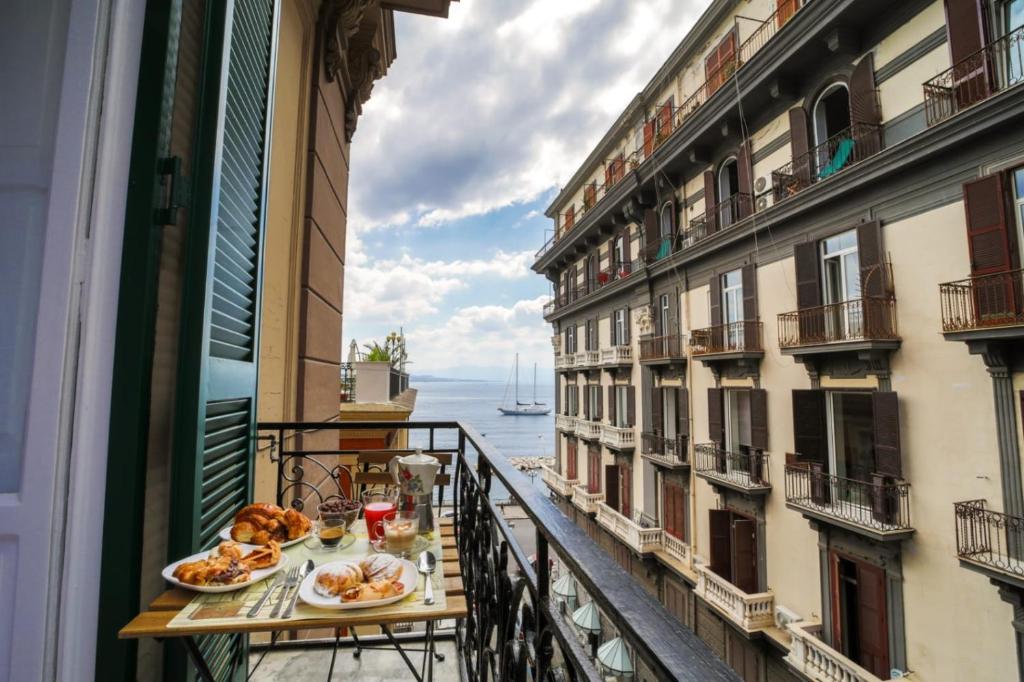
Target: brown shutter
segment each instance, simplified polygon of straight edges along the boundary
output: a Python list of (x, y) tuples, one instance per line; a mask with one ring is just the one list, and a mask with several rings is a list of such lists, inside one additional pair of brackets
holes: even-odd
[(617, 412), (616, 407), (616, 387), (614, 384), (608, 388), (608, 420), (611, 425), (615, 425)]
[(752, 165), (749, 150), (749, 141), (740, 144), (737, 153), (737, 162), (739, 191), (743, 196), (737, 198), (738, 204), (736, 208), (738, 219), (742, 219), (750, 215), (753, 211), (753, 201), (754, 189)]
[(665, 532), (675, 537), (678, 537), (678, 532), (675, 525), (675, 496), (672, 488), (675, 487), (670, 484), (663, 482), (662, 487), (663, 511), (663, 517), (662, 521)]
[(724, 428), (723, 404), (724, 390), (719, 388), (709, 388), (707, 392), (708, 396), (708, 417), (709, 439), (715, 443), (718, 447), (723, 448), (725, 439)]
[(765, 389), (752, 389), (750, 393), (751, 447), (762, 451), (768, 449), (767, 395)]
[(603, 419), (605, 391), (605, 386), (598, 386), (597, 391), (596, 420), (600, 421)]
[(660, 232), (658, 222), (658, 213), (653, 209), (649, 208), (644, 211), (643, 221), (644, 225), (643, 235), (645, 244), (644, 248), (646, 259), (650, 262), (654, 260), (660, 247)]
[(644, 123), (643, 128), (643, 149), (644, 159), (648, 158), (652, 155), (654, 148), (654, 129), (655, 123), (653, 119)]
[(664, 424), (663, 415), (662, 388), (655, 387), (651, 389), (651, 404), (652, 426), (653, 431), (658, 434), (663, 434), (663, 428)]
[(606, 192), (609, 187), (610, 188), (613, 183), (614, 170), (615, 164), (614, 160), (611, 162), (606, 163), (604, 170), (605, 184)]
[(710, 298), (709, 305), (711, 326), (716, 327), (723, 324), (721, 305), (721, 277), (717, 272), (712, 274), (709, 283)]
[(873, 54), (869, 52), (861, 60), (854, 69), (850, 79), (850, 108), (852, 124), (864, 124), (852, 132), (855, 145), (855, 160), (859, 160), (878, 152), (881, 148), (880, 128), (872, 127), (880, 125), (882, 118), (876, 88), (873, 61)]
[(661, 303), (660, 296), (655, 299), (655, 309), (653, 315), (654, 335), (656, 338), (667, 334), (667, 330), (662, 328)]
[(983, 3), (979, 0), (945, 0), (946, 9), (947, 29), (951, 55), (951, 61), (954, 65), (968, 58), (984, 46), (985, 40)]
[(810, 162), (809, 153), (811, 141), (810, 130), (807, 112), (803, 107), (794, 107), (789, 110), (790, 140), (793, 163), (793, 171), (798, 180), (805, 184), (810, 181)]
[(797, 9), (797, 0), (776, 0), (776, 22), (777, 28), (781, 28), (795, 13)]
[(622, 231), (623, 245), (623, 254), (624, 262), (621, 269), (629, 268), (632, 262), (631, 245), (631, 234), (628, 227)]
[(896, 392), (882, 391), (877, 391), (872, 394), (874, 430), (875, 470), (882, 475), (898, 478), (902, 478), (900, 440), (898, 397)]
[(730, 510), (710, 509), (709, 514), (710, 545), (709, 552), (710, 570), (727, 579), (732, 580), (731, 559), (731, 514)]
[(624, 334), (623, 345), (629, 345), (630, 341), (631, 334), (630, 319), (630, 311), (627, 305), (624, 309)]
[(601, 487), (600, 464), (601, 466), (600, 448), (590, 444), (588, 447), (588, 492), (592, 493), (596, 493), (600, 492)]
[(822, 293), (821, 288), (819, 262), (819, 250), (817, 242), (805, 242), (794, 245), (794, 255), (796, 274), (796, 284), (797, 304), (799, 309), (810, 308), (820, 306)]
[(658, 119), (659, 137), (663, 140), (672, 132), (672, 106), (671, 101), (666, 101), (660, 108), (658, 114)]
[(707, 169), (704, 173), (704, 195), (705, 213), (706, 231), (708, 235), (717, 231), (717, 201), (715, 175), (714, 171)]
[(885, 573), (881, 568), (857, 561), (856, 566), (858, 639), (860, 654), (856, 662), (880, 678), (886, 679), (889, 675), (888, 639), (886, 607)]
[(757, 301), (756, 266), (753, 264), (748, 264), (741, 269), (742, 286), (743, 296), (743, 319), (749, 321), (754, 321), (758, 319)]
[(882, 247), (881, 232), (879, 220), (858, 225), (857, 232), (858, 254), (859, 258), (862, 296), (867, 297), (884, 297), (888, 288), (886, 280), (887, 274), (884, 269), (884, 252)]
[(617, 510), (619, 509), (619, 494), (620, 490), (619, 475), (619, 467), (614, 464), (605, 465), (605, 503), (610, 507)]
[(591, 413), (590, 397), (589, 384), (583, 384), (583, 401), (584, 419), (589, 421)]
[(631, 501), (632, 475), (632, 469), (627, 463), (620, 466), (619, 478), (620, 484), (620, 505), (619, 509), (620, 513), (630, 519), (632, 515)]
[(635, 392), (636, 390), (634, 386), (629, 386), (626, 393), (627, 397), (627, 425), (631, 427), (635, 426), (636, 421), (635, 410), (636, 412), (635, 401)]
[[(690, 431), (689, 405), (688, 388), (678, 388), (676, 391), (676, 407), (677, 413), (676, 415), (677, 423), (676, 427), (677, 435), (685, 439), (689, 439)], [(681, 457), (683, 453), (676, 453)]]
[(732, 581), (735, 586), (748, 594), (757, 592), (756, 522), (743, 518), (737, 518), (732, 525), (733, 559), (732, 563), (733, 575)]
[(1003, 174), (996, 173), (964, 184), (963, 189), (971, 268), (971, 274), (976, 276), (1009, 270), (1016, 266), (1014, 238), (1006, 217), (1006, 197)]
[(826, 410), (825, 391), (818, 389), (803, 390), (797, 389), (792, 390), (794, 431), (794, 445), (799, 461), (820, 463), (827, 471)]

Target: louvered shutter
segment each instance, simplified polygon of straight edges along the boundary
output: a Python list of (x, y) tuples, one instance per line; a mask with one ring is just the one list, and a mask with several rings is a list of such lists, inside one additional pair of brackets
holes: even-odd
[(765, 389), (751, 389), (750, 394), (751, 434), (751, 446), (756, 449), (764, 451), (768, 449), (768, 426), (767, 403), (767, 395)]
[(827, 468), (828, 454), (826, 436), (826, 410), (825, 391), (817, 389), (796, 389), (792, 391), (794, 448), (799, 462), (811, 462), (818, 463)]
[(623, 345), (630, 345), (631, 333), (631, 321), (630, 310), (627, 305), (623, 310), (624, 322), (623, 326), (624, 330), (624, 338)]
[(861, 271), (860, 275), (862, 296), (869, 297), (885, 297), (888, 288), (886, 280), (887, 274), (884, 269), (884, 252), (882, 246), (880, 222), (875, 221), (858, 225), (857, 230), (858, 254)]
[(709, 532), (710, 545), (709, 550), (710, 570), (728, 580), (732, 581), (731, 556), (731, 519), (732, 515), (729, 510), (717, 509), (709, 509)]
[(965, 107), (988, 97), (992, 89), (992, 64), (987, 55), (978, 52), (985, 46), (986, 7), (982, 0), (946, 0), (946, 8), (947, 30), (952, 62), (954, 66), (953, 81), (955, 96), (959, 107)]
[(972, 275), (977, 276), (1006, 271), (1016, 266), (1015, 248), (1012, 231), (1008, 225), (1006, 207), (1007, 202), (1003, 174), (996, 173), (965, 183), (963, 189)]
[(897, 392), (877, 391), (872, 393), (874, 434), (875, 471), (883, 475), (898, 478), (902, 477), (900, 439), (900, 429), (898, 399)]
[(678, 538), (678, 532), (675, 525), (675, 496), (672, 490), (673, 485), (663, 482), (662, 487), (663, 509), (663, 526), (666, 533)]
[(629, 386), (626, 393), (627, 399), (627, 426), (632, 427), (636, 425), (636, 403), (635, 398), (636, 390), (634, 386)]
[(758, 319), (756, 265), (748, 264), (742, 268), (741, 273), (743, 304), (743, 320), (749, 323), (744, 325), (743, 334), (744, 350), (752, 351), (760, 349), (760, 337), (758, 325), (754, 324)]
[[(684, 443), (689, 439), (690, 433), (689, 400), (687, 388), (678, 388), (676, 395), (676, 408), (677, 412), (676, 417), (677, 421), (676, 428), (677, 435), (681, 438)], [(680, 452), (678, 454), (681, 458), (684, 453)]]
[(707, 392), (708, 400), (708, 420), (709, 440), (715, 443), (718, 448), (723, 448), (725, 440), (723, 406), (724, 390), (719, 388), (708, 388)]
[[(810, 182), (811, 164), (810, 153), (810, 129), (807, 112), (802, 106), (789, 109), (790, 141), (793, 165), (793, 174), (800, 186), (804, 186)], [(787, 191), (780, 192), (780, 188), (776, 187), (776, 199), (785, 198)]]
[(649, 262), (654, 262), (660, 247), (660, 232), (657, 212), (653, 209), (645, 209), (643, 218), (644, 224), (643, 236), (645, 243), (646, 260)]
[(820, 278), (818, 242), (805, 242), (794, 245), (794, 257), (796, 273), (796, 284), (797, 304), (799, 309), (811, 308), (820, 306), (822, 294)]
[(776, 24), (777, 28), (781, 28), (797, 11), (797, 4), (798, 0), (776, 0)]
[(736, 198), (737, 203), (736, 209), (737, 219), (741, 220), (752, 214), (753, 208), (754, 187), (752, 165), (749, 147), (750, 143), (747, 141), (740, 144), (737, 151), (738, 191), (741, 195)]
[(654, 132), (655, 122), (653, 119), (644, 123), (643, 128), (643, 152), (645, 160), (653, 154), (654, 146)]
[(591, 419), (592, 409), (590, 395), (589, 384), (583, 384), (583, 401), (584, 419), (589, 421)]
[(620, 465), (619, 475), (620, 487), (620, 492), (619, 509), (620, 513), (628, 518), (632, 518), (632, 507), (631, 503), (632, 495), (632, 467), (627, 464)]
[(672, 106), (671, 101), (666, 101), (660, 108), (658, 114), (658, 119), (659, 137), (663, 140), (672, 132)]
[(873, 53), (869, 52), (858, 63), (852, 72), (849, 84), (851, 121), (854, 126), (853, 137), (855, 144), (854, 160), (859, 160), (876, 153), (881, 150), (881, 131), (878, 126), (883, 122), (876, 88), (873, 61)]
[(597, 386), (596, 395), (596, 421), (602, 421), (604, 409), (603, 408), (605, 396), (605, 386)]
[(721, 290), (721, 276), (717, 273), (713, 273), (710, 278), (709, 283), (709, 307), (711, 326), (717, 327), (723, 324), (721, 302), (722, 297)]
[(732, 541), (733, 551), (732, 570), (733, 574), (732, 583), (741, 590), (749, 594), (758, 592), (757, 577), (756, 531), (756, 523), (750, 519), (738, 518), (732, 523)]
[(600, 448), (592, 444), (588, 444), (588, 492), (592, 493), (599, 493), (601, 489), (601, 477), (600, 473), (601, 461)]
[(617, 416), (616, 393), (617, 389), (614, 384), (609, 387), (608, 394), (608, 419), (610, 424), (614, 426), (616, 425)]
[(651, 404), (652, 426), (655, 433), (660, 435), (664, 434), (663, 403), (662, 389), (655, 387), (651, 389)]
[(605, 465), (605, 503), (613, 509), (618, 510), (620, 506), (619, 494), (620, 492), (620, 471), (618, 465), (613, 464)]
[(717, 231), (717, 213), (718, 209), (717, 204), (715, 173), (711, 170), (704, 171), (704, 194), (706, 233), (709, 235)]
[(856, 662), (881, 679), (887, 678), (890, 670), (888, 648), (888, 636), (885, 579), (885, 573), (881, 568), (858, 561), (856, 565), (857, 594), (857, 621), (859, 652)]
[(623, 247), (623, 254), (624, 262), (620, 270), (627, 273), (631, 271), (632, 258), (631, 247), (631, 234), (628, 227), (622, 231)]
[(606, 190), (612, 186), (613, 182), (613, 178), (615, 162), (613, 161), (606, 164), (604, 169), (605, 185)]

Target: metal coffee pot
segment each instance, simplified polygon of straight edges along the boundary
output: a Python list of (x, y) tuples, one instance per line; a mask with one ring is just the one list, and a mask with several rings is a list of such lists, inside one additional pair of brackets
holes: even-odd
[(423, 454), (422, 450), (417, 449), (415, 454), (393, 457), (389, 463), (389, 470), (400, 491), (399, 509), (418, 512), (420, 532), (426, 533), (434, 530), (434, 518), (432, 504), (432, 495), (436, 476), (441, 466), (440, 462), (437, 458)]

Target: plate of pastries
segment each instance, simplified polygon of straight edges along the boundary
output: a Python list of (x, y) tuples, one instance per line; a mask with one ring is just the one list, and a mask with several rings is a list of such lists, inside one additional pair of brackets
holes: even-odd
[(232, 525), (221, 530), (220, 537), (225, 540), (254, 545), (266, 545), (271, 541), (278, 542), (283, 549), (300, 542), (310, 535), (312, 524), (311, 520), (300, 512), (292, 508), (284, 509), (276, 505), (267, 503), (255, 503), (246, 506), (236, 513)]
[(201, 592), (228, 592), (240, 589), (273, 575), (287, 565), (289, 558), (281, 553), (281, 545), (273, 540), (262, 546), (245, 545), (227, 539), (213, 550), (201, 552), (173, 563), (162, 570), (162, 576), (169, 582), (184, 588)]
[(305, 603), (318, 608), (341, 610), (366, 608), (394, 603), (414, 592), (418, 581), (418, 571), (412, 563), (389, 554), (374, 554), (359, 560), (342, 560), (324, 564), (313, 571), (304, 579), (299, 588), (299, 596)]

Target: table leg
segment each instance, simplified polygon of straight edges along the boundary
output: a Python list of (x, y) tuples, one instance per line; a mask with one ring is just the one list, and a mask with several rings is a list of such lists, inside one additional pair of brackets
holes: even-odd
[(381, 628), (385, 635), (401, 656), (409, 669), (411, 671), (416, 682), (423, 682), (423, 679), (416, 667), (402, 647), (400, 642), (396, 640), (391, 632), (390, 627), (382, 624)]
[(428, 641), (426, 654), (425, 654), (427, 662), (427, 671), (424, 679), (428, 682), (433, 682), (433, 670), (435, 650), (434, 621), (428, 621), (427, 625), (428, 633)]
[(185, 636), (182, 640), (190, 659), (197, 670), (198, 678), (207, 682), (216, 682), (216, 681), (205, 660), (194, 638), (190, 636)]

